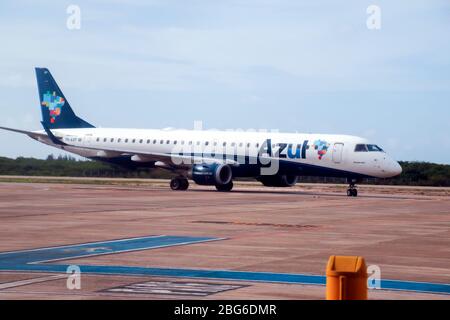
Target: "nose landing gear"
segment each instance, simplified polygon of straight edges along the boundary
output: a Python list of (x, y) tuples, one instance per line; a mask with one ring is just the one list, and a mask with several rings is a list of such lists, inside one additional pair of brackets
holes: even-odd
[(352, 197), (357, 197), (358, 195), (358, 190), (354, 187), (356, 186), (350, 186), (348, 190), (347, 191), (347, 196)]
[(348, 179), (349, 185), (349, 187), (347, 191), (347, 196), (350, 197), (357, 197), (358, 195), (358, 191), (356, 187), (356, 180)]

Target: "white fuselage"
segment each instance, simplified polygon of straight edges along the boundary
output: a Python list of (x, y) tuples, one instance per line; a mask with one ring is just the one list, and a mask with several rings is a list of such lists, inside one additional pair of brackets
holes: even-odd
[[(373, 150), (355, 151), (357, 145), (370, 145), (366, 139), (353, 136), (341, 135), (261, 132), (228, 131), (188, 130), (169, 129), (165, 130), (139, 129), (95, 128), (85, 128), (83, 129), (52, 129), (53, 134), (67, 146), (62, 146), (55, 144), (47, 139), (37, 139), (42, 142), (90, 158), (113, 158), (124, 154), (131, 155), (134, 161), (145, 161), (148, 153), (148, 159), (158, 159), (158, 155), (195, 154), (197, 163), (203, 156), (208, 162), (212, 155), (217, 158), (232, 154), (237, 157), (232, 157), (235, 166), (245, 165), (245, 156), (256, 156), (263, 148), (265, 159), (280, 161), (285, 165), (301, 165), (325, 170), (324, 175), (330, 170), (342, 173), (344, 177), (346, 173), (370, 177), (385, 178), (395, 176), (401, 173), (401, 166), (382, 150)], [(270, 145), (270, 153), (267, 148), (268, 141)]]

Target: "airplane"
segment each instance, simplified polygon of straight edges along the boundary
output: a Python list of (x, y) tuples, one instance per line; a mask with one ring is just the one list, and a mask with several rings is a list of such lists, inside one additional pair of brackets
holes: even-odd
[(35, 68), (42, 115), (42, 130), (28, 131), (4, 127), (0, 128), (27, 135), (37, 141), (90, 159), (111, 163), (131, 169), (142, 168), (161, 168), (171, 171), (175, 176), (170, 182), (170, 189), (175, 190), (187, 190), (189, 186), (189, 179), (200, 185), (215, 186), (218, 191), (232, 191), (234, 178), (254, 178), (265, 186), (276, 187), (293, 187), (301, 176), (345, 177), (349, 185), (346, 196), (353, 197), (359, 196), (356, 184), (365, 178), (390, 178), (401, 174), (402, 169), (399, 163), (392, 158), (377, 145), (363, 138), (347, 135), (313, 134), (269, 132), (167, 129), (145, 129), (99, 128), (82, 119), (75, 114), (68, 101), (47, 68)]

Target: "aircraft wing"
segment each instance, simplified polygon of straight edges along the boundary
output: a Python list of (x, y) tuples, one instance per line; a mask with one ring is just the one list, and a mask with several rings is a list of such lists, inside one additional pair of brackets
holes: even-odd
[(203, 156), (194, 156), (192, 157), (188, 155), (169, 154), (161, 153), (147, 153), (142, 152), (138, 153), (134, 153), (130, 154), (139, 159), (151, 159), (164, 162), (165, 163), (170, 163), (174, 165), (180, 164), (180, 166), (189, 166), (194, 164), (207, 163), (211, 164), (214, 163), (224, 163), (235, 166), (239, 165), (237, 161), (229, 159), (225, 159), (213, 157)]
[[(157, 162), (161, 164), (159, 165), (168, 169), (185, 168), (189, 168), (195, 164), (206, 163), (206, 164), (219, 163), (221, 164), (224, 163), (234, 166), (239, 166), (238, 162), (230, 159), (226, 159), (204, 156), (194, 156), (192, 157), (188, 155), (170, 154), (165, 153), (145, 152), (121, 152), (120, 155), (124, 155), (131, 156), (131, 160), (138, 162)], [(107, 153), (115, 153), (118, 151), (112, 150), (99, 150), (99, 154), (100, 158), (103, 152)]]
[[(238, 162), (231, 159), (226, 159), (204, 156), (196, 156), (184, 155), (165, 153), (147, 152), (143, 151), (137, 152), (132, 152), (115, 150), (88, 148), (82, 147), (96, 153), (94, 157), (103, 158), (112, 158), (118, 156), (130, 156), (132, 161), (144, 163), (153, 162), (158, 166), (168, 169), (186, 169), (191, 167), (196, 164), (207, 163), (207, 164), (218, 163), (225, 163), (234, 166), (239, 166)], [(66, 149), (76, 146), (67, 145), (62, 148)]]

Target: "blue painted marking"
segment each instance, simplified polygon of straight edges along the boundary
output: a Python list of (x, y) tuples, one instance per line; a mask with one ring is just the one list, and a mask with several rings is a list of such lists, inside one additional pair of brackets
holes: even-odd
[(55, 247), (34, 249), (0, 253), (0, 265), (11, 266), (25, 264), (34, 264), (52, 261), (65, 260), (90, 256), (94, 256), (117, 253), (150, 249), (203, 242), (217, 240), (221, 239), (206, 237), (161, 236), (144, 237), (116, 240)]
[[(0, 270), (17, 271), (66, 273), (68, 265), (50, 264), (45, 262), (71, 259), (83, 257), (151, 249), (221, 240), (217, 238), (203, 237), (156, 236), (116, 240), (46, 248), (42, 248), (0, 253)], [(79, 267), (83, 273), (140, 276), (157, 276), (229, 280), (240, 281), (248, 281), (313, 285), (326, 285), (326, 277), (318, 275), (295, 274), (260, 272), (221, 270), (187, 269), (122, 266), (105, 266), (83, 265)], [(446, 294), (450, 294), (450, 284), (438, 283), (414, 282), (394, 280), (381, 280), (381, 289)]]

